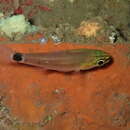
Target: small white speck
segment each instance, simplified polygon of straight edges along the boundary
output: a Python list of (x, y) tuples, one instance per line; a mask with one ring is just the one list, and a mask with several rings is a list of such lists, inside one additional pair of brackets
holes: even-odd
[(51, 37), (54, 42), (58, 44), (59, 42), (60, 44), (61, 40), (56, 34), (51, 34)]
[(44, 38), (40, 38), (39, 40), (41, 44), (44, 44), (48, 41)]

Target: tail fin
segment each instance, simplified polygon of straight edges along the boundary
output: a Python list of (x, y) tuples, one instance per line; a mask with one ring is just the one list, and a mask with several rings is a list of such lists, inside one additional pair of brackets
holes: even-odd
[(15, 52), (13, 50), (5, 45), (1, 44), (0, 47), (0, 64), (3, 63), (10, 63), (11, 61), (11, 55)]

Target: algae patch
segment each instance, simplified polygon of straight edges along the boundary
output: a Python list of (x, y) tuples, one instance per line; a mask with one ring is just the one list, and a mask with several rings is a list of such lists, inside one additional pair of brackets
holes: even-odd
[[(23, 37), (24, 35), (25, 34), (26, 34), (38, 31), (39, 29), (39, 28), (33, 25), (32, 25), (26, 20), (24, 15), (12, 15), (14, 16), (9, 16), (5, 18), (3, 17), (0, 18), (0, 34), (3, 36), (5, 36), (12, 40), (17, 40)], [(2, 15), (2, 14), (0, 15), (1, 17)]]

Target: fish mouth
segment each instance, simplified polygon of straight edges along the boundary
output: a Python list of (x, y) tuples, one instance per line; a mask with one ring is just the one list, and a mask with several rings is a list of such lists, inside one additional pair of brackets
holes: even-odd
[(107, 56), (105, 59), (105, 61), (103, 65), (101, 66), (106, 66), (112, 63), (113, 61), (113, 60), (112, 56)]
[(105, 58), (105, 63), (109, 63), (112, 59), (112, 58), (113, 57), (109, 56)]
[(111, 57), (113, 56), (108, 56), (106, 59), (106, 63), (111, 62), (113, 58)]

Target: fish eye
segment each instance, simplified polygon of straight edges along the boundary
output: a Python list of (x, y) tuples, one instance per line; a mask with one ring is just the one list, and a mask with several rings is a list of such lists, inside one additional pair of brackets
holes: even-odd
[(104, 60), (99, 60), (98, 63), (99, 67), (100, 66), (104, 64)]

